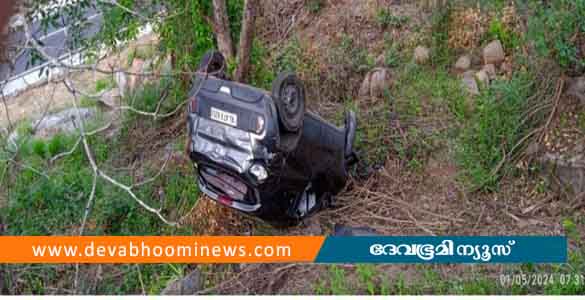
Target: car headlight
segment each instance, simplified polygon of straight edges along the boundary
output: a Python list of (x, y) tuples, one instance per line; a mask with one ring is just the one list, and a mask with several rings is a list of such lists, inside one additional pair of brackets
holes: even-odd
[(250, 167), (250, 173), (260, 182), (265, 180), (268, 176), (267, 171), (262, 165), (258, 164), (255, 164)]

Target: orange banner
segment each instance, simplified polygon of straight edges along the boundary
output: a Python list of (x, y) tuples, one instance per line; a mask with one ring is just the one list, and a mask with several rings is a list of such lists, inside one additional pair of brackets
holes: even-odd
[(313, 262), (325, 238), (321, 236), (253, 236), (249, 237), (237, 236), (167, 236), (163, 237), (155, 236), (102, 236), (98, 237), (88, 236), (0, 236), (0, 263), (266, 263), (289, 262)]

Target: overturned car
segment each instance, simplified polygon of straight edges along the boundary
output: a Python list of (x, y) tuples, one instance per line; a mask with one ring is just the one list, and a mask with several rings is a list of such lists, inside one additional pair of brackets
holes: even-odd
[(302, 82), (292, 73), (281, 73), (273, 83), (271, 92), (228, 80), (225, 75), (225, 62), (221, 53), (213, 51), (203, 57), (199, 67), (199, 75), (195, 76), (192, 88), (189, 94), (188, 115), (188, 153), (197, 170), (200, 189), (211, 198), (222, 204), (243, 212), (254, 215), (274, 224), (290, 225), (320, 209), (331, 201), (331, 197), (344, 189), (348, 176), (348, 168), (358, 160), (353, 148), (356, 129), (356, 118), (353, 112), (346, 112), (345, 126), (340, 128), (305, 110), (305, 91)]

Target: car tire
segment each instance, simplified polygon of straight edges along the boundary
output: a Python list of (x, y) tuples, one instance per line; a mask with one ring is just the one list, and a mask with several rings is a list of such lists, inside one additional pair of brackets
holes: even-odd
[(305, 90), (302, 81), (293, 73), (286, 72), (278, 75), (278, 76), (272, 85), (272, 96), (277, 108), (279, 121), (285, 131), (295, 133), (299, 131), (303, 124), (305, 109)]
[(213, 76), (223, 79), (227, 78), (225, 74), (226, 69), (226, 65), (225, 58), (221, 52), (213, 50), (210, 50), (205, 53), (201, 59), (197, 70), (200, 72), (206, 73)]

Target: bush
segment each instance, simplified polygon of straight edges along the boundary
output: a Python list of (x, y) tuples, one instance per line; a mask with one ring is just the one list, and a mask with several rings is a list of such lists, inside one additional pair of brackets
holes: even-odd
[(527, 130), (526, 125), (521, 124), (523, 114), (527, 108), (527, 101), (531, 91), (532, 82), (528, 74), (518, 73), (509, 81), (496, 81), (476, 99), (475, 111), (468, 121), (467, 125), (462, 130), (458, 144), (458, 161), (463, 171), (464, 177), (472, 186), (493, 189), (497, 187), (498, 178), (507, 170), (502, 168), (498, 169), (503, 159), (522, 137)]
[(552, 1), (547, 5), (543, 5), (538, 2), (533, 2), (532, 8), (535, 12), (534, 16), (528, 19), (528, 38), (533, 41), (536, 48), (540, 55), (545, 56), (551, 55), (555, 58), (559, 65), (571, 73), (582, 73), (585, 69), (585, 0), (559, 0), (557, 1)]

